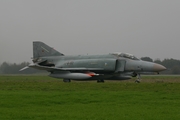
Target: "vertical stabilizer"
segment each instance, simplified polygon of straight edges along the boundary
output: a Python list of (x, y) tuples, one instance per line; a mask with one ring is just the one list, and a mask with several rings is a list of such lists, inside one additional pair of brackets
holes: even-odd
[(65, 56), (63, 54), (57, 51), (51, 47), (42, 42), (36, 41), (34, 41), (33, 44), (33, 58), (36, 58), (50, 56)]

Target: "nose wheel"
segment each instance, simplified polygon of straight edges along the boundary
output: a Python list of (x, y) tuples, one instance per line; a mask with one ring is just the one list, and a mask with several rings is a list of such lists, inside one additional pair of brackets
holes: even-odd
[(68, 83), (72, 81), (69, 79), (63, 79), (63, 82)]
[(97, 79), (97, 83), (104, 83), (104, 80), (102, 79), (98, 80)]
[(141, 78), (140, 74), (137, 74), (137, 78), (135, 82), (136, 83), (140, 83), (140, 78)]

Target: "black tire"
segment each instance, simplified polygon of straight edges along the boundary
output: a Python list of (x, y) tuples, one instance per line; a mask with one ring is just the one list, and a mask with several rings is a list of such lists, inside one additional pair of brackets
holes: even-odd
[(138, 80), (136, 80), (135, 83), (140, 83), (140, 81)]
[(104, 83), (104, 80), (102, 79), (98, 80), (97, 79), (97, 83)]
[(72, 82), (71, 81), (70, 79), (63, 79), (63, 82), (68, 83)]

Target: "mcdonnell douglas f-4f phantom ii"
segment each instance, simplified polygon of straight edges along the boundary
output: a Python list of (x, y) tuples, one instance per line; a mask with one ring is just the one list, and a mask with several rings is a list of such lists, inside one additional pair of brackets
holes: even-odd
[(160, 71), (166, 70), (166, 68), (162, 65), (151, 62), (143, 61), (139, 59), (133, 55), (125, 53), (114, 53), (103, 55), (90, 55), (66, 56), (45, 44), (41, 42), (35, 41), (37, 42), (33, 42), (33, 63), (26, 67), (20, 70), (21, 71), (25, 69), (30, 67), (41, 70), (45, 70), (49, 72), (50, 72), (50, 77), (59, 78), (63, 79), (64, 82), (69, 82), (72, 80), (78, 80), (82, 81), (93, 80), (97, 80), (97, 82), (104, 82), (104, 80), (127, 80), (137, 76), (137, 78), (136, 82), (140, 82), (140, 74), (145, 74), (158, 73), (158, 75)]

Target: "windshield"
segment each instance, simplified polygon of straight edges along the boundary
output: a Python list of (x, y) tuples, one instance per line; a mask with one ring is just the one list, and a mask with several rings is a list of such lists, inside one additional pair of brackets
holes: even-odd
[(131, 54), (127, 53), (113, 53), (111, 54), (119, 57), (122, 57), (134, 60), (140, 60), (138, 58)]

